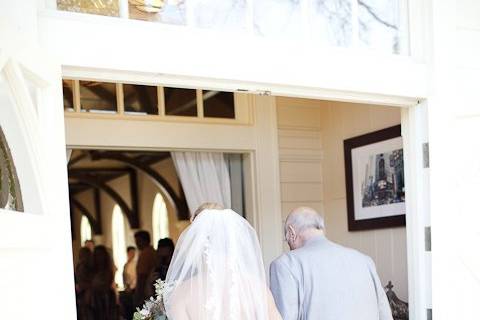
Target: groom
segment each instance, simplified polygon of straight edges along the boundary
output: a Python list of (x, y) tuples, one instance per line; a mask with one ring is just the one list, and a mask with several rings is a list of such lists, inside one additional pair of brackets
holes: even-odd
[(284, 320), (392, 320), (392, 316), (388, 301), (376, 271), (373, 261), (368, 257), (355, 250), (346, 248), (329, 241), (324, 234), (324, 222), (322, 217), (313, 209), (306, 207), (300, 207), (290, 213), (285, 223), (285, 236), (291, 251), (282, 255), (271, 264), (270, 269), (271, 290), (278, 308)]

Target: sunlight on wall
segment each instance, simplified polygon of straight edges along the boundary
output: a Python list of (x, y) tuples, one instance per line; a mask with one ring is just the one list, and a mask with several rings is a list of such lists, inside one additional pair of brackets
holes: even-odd
[(89, 221), (87, 217), (82, 215), (80, 227), (80, 233), (81, 245), (85, 245), (84, 244), (86, 240), (91, 240), (92, 238), (92, 229)]
[(154, 200), (152, 216), (153, 245), (156, 247), (157, 241), (163, 238), (169, 237), (169, 223), (168, 212), (166, 208), (166, 205), (163, 198), (160, 193), (157, 193)]
[(113, 257), (115, 265), (117, 269), (115, 276), (115, 282), (121, 290), (123, 287), (122, 271), (125, 264), (127, 260), (126, 251), (125, 223), (123, 214), (119, 206), (116, 204), (113, 210), (112, 221), (112, 239)]

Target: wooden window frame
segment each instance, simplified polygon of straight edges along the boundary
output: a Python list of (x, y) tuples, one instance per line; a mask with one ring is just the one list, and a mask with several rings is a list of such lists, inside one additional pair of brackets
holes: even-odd
[[(116, 86), (116, 97), (117, 101), (116, 108), (116, 113), (112, 114), (108, 114), (93, 112), (86, 112), (81, 109), (80, 81), (85, 79), (75, 79), (68, 77), (63, 80), (73, 81), (73, 98), (74, 106), (73, 111), (69, 110), (64, 111), (66, 117), (84, 117), (89, 118), (133, 120), (160, 121), (187, 122), (199, 123), (224, 124), (239, 124), (246, 125), (253, 124), (251, 106), (248, 102), (247, 94), (233, 92), (234, 96), (235, 115), (235, 119), (227, 118), (204, 117), (203, 98), (202, 96), (205, 89), (196, 88), (196, 98), (197, 116), (185, 116), (167, 115), (165, 111), (165, 107), (164, 86), (160, 85), (155, 85), (157, 89), (158, 114), (125, 114), (124, 107), (124, 94), (122, 82), (113, 82)], [(89, 79), (89, 81), (102, 81)], [(146, 85), (144, 84), (135, 84), (138, 85)]]

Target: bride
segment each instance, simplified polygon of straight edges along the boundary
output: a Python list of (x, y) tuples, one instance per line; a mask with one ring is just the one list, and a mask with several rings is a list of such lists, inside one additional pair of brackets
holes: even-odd
[(265, 278), (265, 272), (258, 240), (255, 231), (246, 220), (230, 209), (221, 209), (217, 204), (203, 204), (192, 218), (192, 223), (182, 234), (179, 240), (167, 274), (162, 295), (164, 308), (168, 320), (241, 320), (245, 319), (254, 320), (281, 320)]

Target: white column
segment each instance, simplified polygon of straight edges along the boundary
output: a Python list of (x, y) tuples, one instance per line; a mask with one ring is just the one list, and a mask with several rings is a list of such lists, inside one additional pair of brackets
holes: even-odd
[(264, 262), (267, 269), (271, 261), (282, 253), (282, 230), (281, 207), (280, 182), (279, 166), (277, 118), (276, 109), (276, 101), (275, 97), (269, 96), (254, 96), (253, 101), (254, 117), (256, 122), (254, 136), (256, 137), (255, 170), (256, 179), (255, 180), (256, 187), (255, 227), (258, 232), (263, 253)]
[(428, 168), (424, 167), (424, 156), (423, 149), (424, 143), (428, 142), (428, 125), (426, 103), (402, 109), (402, 134), (404, 145), (404, 154), (406, 201), (406, 209), (408, 266), (409, 310), (411, 319), (422, 320), (427, 320), (427, 309), (431, 307), (431, 291), (430, 287), (431, 271), (427, 267), (430, 253), (426, 253), (425, 234), (425, 229), (429, 222), (429, 181)]

